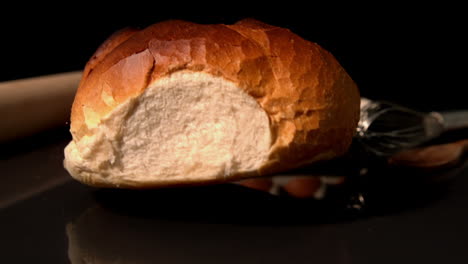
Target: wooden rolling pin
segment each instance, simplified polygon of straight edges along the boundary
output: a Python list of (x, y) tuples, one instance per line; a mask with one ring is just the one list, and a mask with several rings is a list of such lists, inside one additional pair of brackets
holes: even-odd
[(69, 119), (72, 102), (82, 74), (80, 71), (50, 75), (4, 82), (0, 83), (0, 143), (27, 136), (53, 128), (65, 125)]

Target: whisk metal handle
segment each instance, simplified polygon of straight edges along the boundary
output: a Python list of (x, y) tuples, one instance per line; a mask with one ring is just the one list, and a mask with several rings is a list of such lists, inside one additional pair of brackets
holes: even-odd
[(433, 113), (431, 114), (438, 115), (442, 122), (444, 130), (447, 131), (468, 128), (468, 111), (446, 111), (448, 112), (443, 112)]

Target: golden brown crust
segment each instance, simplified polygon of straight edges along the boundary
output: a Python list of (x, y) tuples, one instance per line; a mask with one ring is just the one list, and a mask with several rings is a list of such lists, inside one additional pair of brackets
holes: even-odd
[(132, 28), (125, 28), (116, 32), (106, 39), (99, 47), (87, 63), (83, 72), (83, 79), (85, 79), (89, 73), (89, 72), (93, 70), (95, 66), (99, 64), (105, 57), (119, 45), (125, 41), (129, 38), (135, 33), (139, 31), (139, 30)]
[[(317, 160), (332, 158), (345, 152), (349, 146), (359, 117), (359, 92), (353, 81), (332, 55), (316, 44), (305, 40), (286, 29), (265, 24), (255, 20), (247, 19), (232, 25), (203, 25), (182, 21), (167, 21), (155, 24), (138, 32), (133, 31), (113, 41), (114, 45), (106, 45), (102, 56), (87, 65), (89, 73), (83, 77), (73, 105), (71, 129), (74, 139), (78, 140), (89, 132), (85, 119), (85, 114), (99, 118), (104, 116), (129, 98), (140, 95), (149, 84), (173, 72), (181, 70), (201, 71), (233, 81), (255, 99), (269, 115), (274, 139), (273, 151), (268, 164), (260, 170), (260, 174), (267, 174), (291, 168)], [(103, 93), (113, 98), (112, 103), (103, 100)]]

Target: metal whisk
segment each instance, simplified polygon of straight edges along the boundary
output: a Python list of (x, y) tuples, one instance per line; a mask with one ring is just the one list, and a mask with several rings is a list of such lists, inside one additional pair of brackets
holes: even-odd
[(433, 112), (427, 113), (420, 112), (398, 105), (381, 101), (373, 101), (362, 97), (361, 102), (361, 108), (360, 119), (357, 130), (356, 139), (365, 149), (379, 156), (390, 156), (400, 151), (417, 146), (437, 137), (446, 131), (465, 128), (468, 128), (468, 111)]

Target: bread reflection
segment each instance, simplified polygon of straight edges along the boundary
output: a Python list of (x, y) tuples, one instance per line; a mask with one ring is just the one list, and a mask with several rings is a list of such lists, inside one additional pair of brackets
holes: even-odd
[[(236, 185), (229, 185), (203, 187), (180, 190), (134, 191), (114, 190), (104, 191), (99, 199), (99, 205), (88, 209), (65, 227), (68, 238), (68, 253), (71, 263), (187, 263), (195, 260), (201, 263), (246, 263), (260, 261), (274, 262), (278, 260), (278, 254), (273, 253), (283, 251), (285, 246), (290, 251), (313, 258), (315, 253), (310, 247), (319, 249), (325, 232), (332, 233), (318, 223), (328, 223), (332, 220), (324, 218), (331, 216), (318, 207), (313, 210), (316, 200), (294, 201)], [(284, 262), (288, 261), (287, 255), (279, 257)]]
[[(114, 263), (168, 263), (172, 261), (186, 262), (191, 253), (193, 247), (192, 243), (199, 239), (205, 239), (203, 226), (194, 227), (188, 223), (190, 227), (183, 229), (187, 224), (174, 223), (152, 219), (146, 219), (116, 214), (99, 206), (90, 208), (77, 219), (67, 225), (66, 230), (69, 244), (68, 253), (71, 263), (76, 264), (93, 263), (97, 264)], [(198, 253), (209, 255), (208, 247)], [(194, 233), (189, 233), (189, 229)]]

